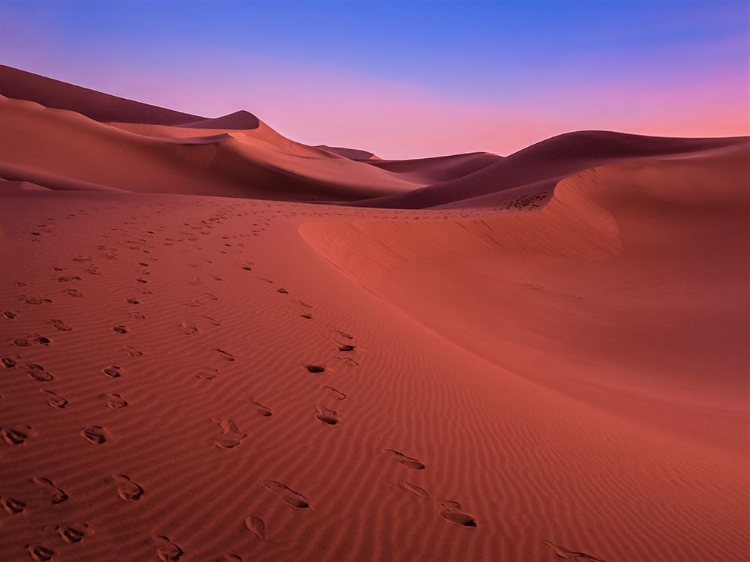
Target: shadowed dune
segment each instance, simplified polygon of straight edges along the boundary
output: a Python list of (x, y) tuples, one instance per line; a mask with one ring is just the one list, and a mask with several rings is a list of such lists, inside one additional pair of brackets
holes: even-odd
[[(517, 152), (507, 157), (474, 170), (470, 169), (456, 177), (402, 194), (397, 194), (359, 204), (366, 206), (388, 208), (411, 208), (416, 209), (450, 205), (470, 206), (483, 196), (489, 196), (483, 203), (502, 195), (504, 191), (530, 185), (537, 185), (536, 189), (550, 191), (558, 181), (573, 173), (605, 164), (629, 159), (695, 152), (745, 143), (746, 138), (710, 139), (683, 139), (648, 137), (602, 131), (581, 131), (553, 137)], [(491, 160), (492, 155), (483, 155), (485, 160)]]
[(246, 111), (242, 110), (221, 117), (210, 119), (205, 119), (190, 123), (180, 124), (181, 127), (197, 129), (215, 129), (246, 130), (258, 128), (260, 122), (257, 117)]
[(497, 162), (503, 159), (499, 155), (488, 153), (471, 153), (448, 156), (409, 160), (374, 161), (369, 163), (376, 167), (417, 179), (428, 184), (453, 180), (470, 174)]
[(316, 147), (336, 154), (352, 160), (381, 160), (372, 153), (367, 151), (356, 149), (338, 147), (334, 147), (323, 145), (321, 145)]
[[(323, 256), (365, 287), (388, 299), (440, 334), (475, 353), (530, 379), (641, 423), (648, 423), (744, 455), (747, 443), (745, 412), (750, 354), (745, 343), (750, 340), (748, 280), (750, 276), (750, 242), (746, 220), (750, 212), (750, 142), (741, 145), (673, 158), (648, 159), (606, 166), (576, 174), (558, 184), (551, 200), (539, 212), (456, 221), (355, 221), (303, 225), (300, 232)], [(440, 283), (431, 282), (435, 271), (441, 271)]]
[(46, 107), (73, 111), (97, 121), (106, 122), (114, 121), (171, 125), (176, 125), (198, 121), (205, 118), (166, 109), (102, 93), (24, 71), (0, 64), (0, 95), (10, 98), (32, 101)]
[[(224, 196), (311, 200), (320, 199), (354, 199), (412, 188), (414, 184), (389, 174), (343, 158), (333, 158), (314, 149), (290, 143), (290, 150), (282, 150), (264, 140), (240, 134), (234, 135), (223, 130), (200, 129), (200, 136), (157, 137), (126, 131), (88, 119), (77, 113), (45, 108), (27, 101), (0, 99), (0, 118), (6, 133), (0, 141), (0, 159), (2, 166), (17, 170), (30, 169), (36, 173), (58, 177), (60, 182), (83, 182), (132, 191), (203, 194), (220, 194)], [(11, 180), (24, 179), (13, 173)]]

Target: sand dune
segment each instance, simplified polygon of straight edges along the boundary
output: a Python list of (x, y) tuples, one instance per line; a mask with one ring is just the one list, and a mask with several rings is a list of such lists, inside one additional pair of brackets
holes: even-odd
[(573, 173), (612, 162), (638, 158), (688, 153), (745, 143), (745, 138), (711, 139), (676, 139), (649, 137), (601, 131), (582, 131), (562, 135), (548, 139), (469, 173), (402, 194), (397, 194), (359, 204), (368, 206), (388, 208), (427, 208), (462, 202), (460, 206), (468, 206), (468, 200), (490, 195), (494, 196), (501, 195), (503, 191), (534, 184), (550, 192), (557, 182)]
[(206, 118), (166, 109), (102, 93), (24, 71), (0, 64), (0, 95), (10, 98), (33, 101), (46, 107), (74, 111), (92, 119), (103, 122), (113, 121), (175, 125), (198, 121)]
[[(696, 156), (621, 163), (582, 172), (559, 183), (550, 202), (537, 212), (504, 217), (502, 213), (461, 220), (343, 222), (302, 225), (301, 234), (330, 261), (372, 291), (393, 301), (432, 329), (474, 353), (540, 383), (645, 424), (655, 417), (654, 425), (662, 430), (678, 422), (685, 437), (705, 440), (704, 446), (723, 446), (741, 457), (747, 444), (745, 409), (750, 383), (745, 375), (750, 364), (747, 281), (750, 277), (750, 244), (746, 219), (750, 211), (750, 191), (746, 190), (750, 169), (750, 142)], [(440, 283), (429, 283), (436, 270), (442, 271)], [(706, 232), (714, 233), (722, 242), (719, 248)], [(690, 416), (679, 416), (689, 404)], [(659, 338), (644, 338), (642, 334), (659, 334)]]
[(221, 117), (210, 119), (203, 119), (195, 122), (182, 124), (178, 126), (189, 128), (198, 129), (234, 129), (239, 130), (258, 129), (260, 122), (257, 117), (246, 111), (241, 110)]
[(323, 145), (316, 147), (353, 160), (381, 160), (372, 153), (367, 151), (357, 149), (338, 147), (334, 147)]
[[(0, 557), (4, 560), (320, 561), (587, 560), (603, 562), (741, 560), (748, 551), (748, 372), (750, 248), (750, 139), (660, 139), (585, 131), (553, 138), (508, 157), (479, 153), (398, 162), (379, 160), (365, 151), (306, 146), (285, 138), (249, 113), (166, 122), (171, 112), (56, 83), (43, 99), (26, 73), (2, 69), (2, 91), (22, 99), (0, 99), (0, 421)], [(76, 111), (89, 102), (108, 119)]]
[[(87, 182), (124, 190), (169, 193), (214, 194), (236, 197), (256, 197), (272, 199), (354, 199), (411, 189), (414, 184), (382, 171), (307, 147), (297, 148), (292, 142), (287, 152), (261, 138), (229, 133), (225, 130), (183, 129), (201, 136), (158, 137), (129, 131), (91, 120), (77, 113), (45, 108), (31, 102), (0, 98), (0, 119), (6, 132), (0, 140), (0, 158), (4, 166), (16, 169), (33, 169), (43, 174), (60, 177), (60, 181)], [(273, 134), (260, 130), (267, 136)]]
[(378, 161), (370, 162), (373, 166), (401, 174), (410, 177), (418, 178), (419, 181), (428, 184), (453, 180), (470, 174), (501, 160), (500, 156), (489, 153), (471, 153), (450, 156), (398, 161)]

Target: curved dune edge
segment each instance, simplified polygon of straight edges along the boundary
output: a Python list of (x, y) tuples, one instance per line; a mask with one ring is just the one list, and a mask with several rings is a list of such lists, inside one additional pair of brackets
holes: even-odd
[[(741, 458), (746, 454), (746, 396), (748, 385), (743, 374), (750, 360), (744, 343), (750, 335), (745, 316), (750, 307), (745, 283), (750, 273), (750, 250), (745, 223), (750, 204), (746, 180), (750, 150), (742, 145), (686, 157), (613, 165), (578, 173), (558, 183), (551, 200), (539, 210), (459, 216), (446, 221), (437, 210), (418, 221), (348, 221), (302, 224), (299, 233), (316, 251), (348, 277), (454, 343), (523, 377), (625, 418)], [(708, 245), (704, 233), (713, 232), (720, 237)]]
[(46, 107), (72, 111), (101, 122), (119, 121), (136, 122), (147, 122), (156, 124), (175, 125), (203, 120), (204, 117), (179, 112), (103, 93), (4, 65), (0, 65), (0, 95), (10, 98), (28, 100)]
[[(681, 156), (746, 144), (747, 138), (719, 138), (689, 139), (654, 137), (605, 131), (575, 131), (546, 139), (503, 158), (489, 154), (463, 155), (469, 162), (474, 161), (474, 166), (453, 177), (449, 175), (418, 189), (357, 202), (357, 206), (381, 208), (394, 208), (411, 209), (463, 207), (490, 205), (506, 192), (526, 186), (547, 184), (550, 188), (559, 181), (577, 172), (618, 162), (633, 161), (657, 157), (670, 157)], [(406, 170), (410, 163), (396, 163), (396, 169)], [(440, 169), (442, 163), (434, 162), (430, 167)], [(443, 163), (450, 163), (453, 157), (445, 157)]]
[(281, 200), (345, 200), (365, 198), (414, 188), (414, 184), (383, 171), (317, 150), (292, 143), (288, 150), (271, 143), (279, 136), (267, 128), (259, 129), (261, 137), (223, 130), (171, 128), (191, 135), (150, 136), (150, 131), (162, 126), (148, 126), (142, 132), (137, 125), (119, 128), (94, 121), (74, 112), (46, 108), (27, 101), (0, 98), (0, 116), (5, 134), (0, 138), (0, 159), (5, 167), (60, 178), (60, 182), (94, 184), (130, 191), (158, 193), (174, 193), (263, 198)]

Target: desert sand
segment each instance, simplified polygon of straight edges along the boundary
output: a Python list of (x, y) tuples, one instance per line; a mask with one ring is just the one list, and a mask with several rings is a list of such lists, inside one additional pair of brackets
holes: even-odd
[(749, 389), (750, 351), (750, 139), (671, 139), (591, 131), (563, 134), (508, 156), (478, 153), (403, 161), (384, 160), (362, 148), (310, 147), (287, 139), (245, 110), (214, 119), (149, 106), (0, 66), (0, 560), (59, 561), (299, 561), (740, 561), (750, 552)]

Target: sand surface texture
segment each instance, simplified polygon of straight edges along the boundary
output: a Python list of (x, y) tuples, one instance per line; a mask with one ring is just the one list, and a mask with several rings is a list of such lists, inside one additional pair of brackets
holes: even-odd
[(303, 145), (286, 139), (247, 111), (213, 119), (155, 108), (0, 66), (0, 536), (0, 559), (11, 561), (365, 561), (740, 561), (750, 552), (748, 421), (750, 314), (750, 142), (746, 139), (660, 139), (604, 132), (578, 132), (549, 139), (508, 157), (479, 153), (404, 161), (383, 160), (365, 150)]

